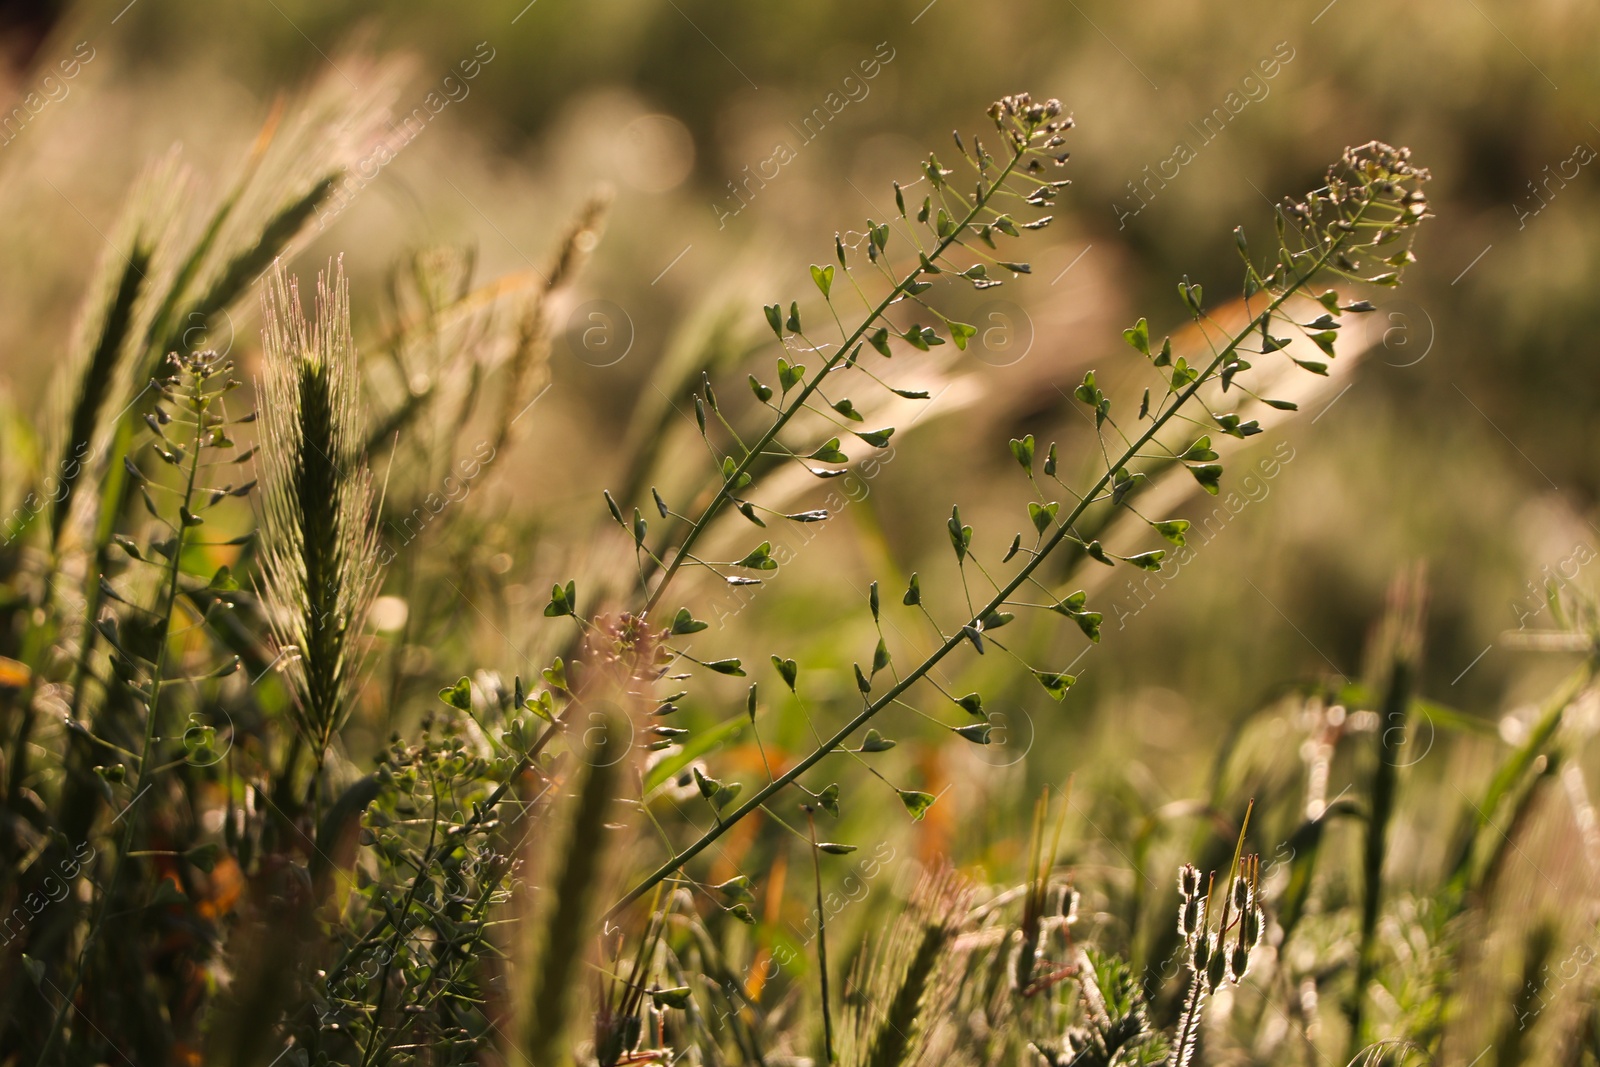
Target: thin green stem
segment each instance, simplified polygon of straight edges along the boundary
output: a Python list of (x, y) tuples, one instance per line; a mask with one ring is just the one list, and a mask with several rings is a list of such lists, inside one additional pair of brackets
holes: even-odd
[(816, 837), (814, 811), (807, 805), (808, 832), (813, 861), (817, 912), (818, 916), (818, 958), (821, 1002), (824, 1033), (824, 1044), (825, 1062), (831, 1065), (835, 1060), (829, 994), (827, 954), (826, 947), (826, 917), (820, 872), (820, 852)]

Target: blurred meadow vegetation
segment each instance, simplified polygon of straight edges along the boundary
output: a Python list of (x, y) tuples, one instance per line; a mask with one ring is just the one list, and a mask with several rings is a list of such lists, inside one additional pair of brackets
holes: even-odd
[[(1595, 757), (1597, 277), (1600, 13), (1565, 0), (1211, 5), (828, 3), (784, 10), (703, 0), (366, 5), (117, 1), (1, 13), (0, 193), (10, 254), (0, 257), (0, 906), (0, 1063), (914, 1063), (1600, 1063)], [(1301, 324), (1338, 311), (1337, 358), (1290, 349), (1327, 372), (1271, 376), (1259, 433), (1234, 438), (1196, 408), (1225, 468), (1215, 496), (1171, 465), (1126, 490), (1147, 519), (1186, 518), (1175, 542), (1108, 515), (1093, 519), (1116, 567), (1069, 543), (1038, 570), (1053, 599), (1083, 588), (1088, 608), (1017, 613), (999, 649), (975, 636), (926, 675), (949, 698), (981, 692), (981, 715), (948, 700), (889, 707), (800, 783), (738, 814), (965, 620), (1030, 553), (999, 569), (1044, 472), (1089, 486), (1128, 442), (1098, 421), (1101, 396), (1128, 437), (1163, 336), (1196, 369), (1261, 308), (1241, 301), (1237, 224), (1262, 275), (1273, 267), (1274, 223), (1353, 144), (1404, 144), (1433, 176), (1403, 286), (1321, 281), (1288, 308)], [(997, 238), (996, 288), (938, 277), (922, 322), (965, 347), (896, 344), (883, 376), (902, 393), (832, 417), (851, 460), (830, 480), (751, 461), (765, 495), (764, 530), (729, 512), (708, 528), (704, 559), (744, 560), (761, 585), (731, 585), (692, 563), (643, 621), (627, 612), (670, 570), (636, 552), (636, 521), (674, 547), (718, 488), (730, 424), (759, 436), (758, 405), (794, 399), (774, 361), (801, 359), (859, 275), (875, 300), (918, 262), (908, 243), (933, 150), (966, 203), (974, 132), (1003, 160), (984, 107), (1025, 87), (1073, 117), (1048, 228)], [(945, 628), (932, 638), (906, 590), (917, 581)], [(613, 907), (698, 840), (705, 851)]]

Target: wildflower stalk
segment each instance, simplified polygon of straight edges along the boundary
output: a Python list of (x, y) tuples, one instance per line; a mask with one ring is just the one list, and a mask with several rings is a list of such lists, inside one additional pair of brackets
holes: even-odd
[[(109, 882), (99, 899), (70, 980), (51, 1023), (46, 1041), (38, 1061), (39, 1067), (53, 1063), (52, 1058), (97, 941), (105, 925), (111, 903), (116, 896), (141, 824), (139, 799), (149, 786), (153, 771), (151, 766), (158, 734), (159, 709), (171, 642), (168, 634), (180, 591), (181, 565), (187, 532), (196, 523), (191, 514), (202, 453), (212, 432), (206, 413), (211, 397), (203, 392), (204, 371), (195, 371), (195, 391), (189, 399), (194, 424), (178, 521), (174, 527), (174, 540), (163, 578), (163, 597), (158, 626), (160, 637), (151, 675), (144, 734), (136, 778), (131, 784), (132, 799), (127, 808), (121, 843)], [(195, 360), (214, 358), (204, 353)]]
[(970, 210), (871, 311), (844, 340), (838, 348), (804, 384), (767, 429), (747, 450), (711, 501), (707, 504), (666, 563), (660, 579), (648, 596), (642, 610), (646, 614), (659, 603), (675, 575), (690, 557), (694, 545), (706, 531), (755, 462), (775, 440), (796, 414), (805, 409), (808, 401), (832, 371), (851, 354), (891, 307), (914, 290), (919, 278), (928, 272), (928, 265), (937, 263), (1005, 189), (1007, 181), (1021, 163), (1037, 149), (1025, 140), (1020, 146), (1013, 142), (1011, 159), (989, 185), (973, 198)]
[[(1286, 285), (1285, 289), (1233, 336), (1194, 380), (1175, 394), (1172, 404), (1153, 416), (1149, 427), (1111, 464), (1014, 576), (969, 617), (967, 625), (952, 632), (938, 647), (820, 745), (730, 813), (628, 891), (605, 915), (611, 918), (715, 842), (723, 834), (836, 749), (942, 662), (949, 654), (968, 641), (967, 630), (977, 630), (982, 620), (1003, 607), (1061, 545), (1075, 539), (1072, 527), (1110, 485), (1116, 472), (1134, 460), (1235, 355), (1242, 345), (1271, 321), (1285, 303), (1308, 286), (1343, 249), (1347, 239), (1342, 237), (1330, 243), (1309, 268)], [(689, 536), (696, 536), (704, 525), (699, 523)], [(672, 563), (681, 562), (682, 553)]]

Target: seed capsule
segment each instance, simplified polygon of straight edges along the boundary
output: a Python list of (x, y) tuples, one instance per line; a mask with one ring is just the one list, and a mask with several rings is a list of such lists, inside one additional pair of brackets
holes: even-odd
[(1223, 981), (1225, 974), (1227, 959), (1220, 945), (1212, 946), (1206, 968), (1206, 974), (1209, 990), (1214, 993)]

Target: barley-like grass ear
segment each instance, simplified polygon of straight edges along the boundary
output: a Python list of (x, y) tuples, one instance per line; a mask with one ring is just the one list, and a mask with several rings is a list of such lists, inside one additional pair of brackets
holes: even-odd
[(851, 1017), (840, 1062), (855, 1067), (900, 1067), (914, 1062), (954, 996), (956, 983), (939, 981), (951, 952), (956, 934), (970, 902), (971, 889), (952, 869), (944, 868), (924, 876), (914, 892), (910, 907), (901, 914), (869, 965), (865, 956), (858, 959), (846, 998)]
[(555, 259), (544, 285), (529, 295), (521, 308), (516, 333), (516, 342), (503, 368), (503, 384), (493, 440), (497, 452), (509, 442), (513, 425), (531, 402), (533, 393), (547, 376), (551, 342), (551, 298), (570, 284), (589, 258), (599, 240), (612, 197), (608, 189), (592, 195), (577, 212), (558, 246)]
[(262, 592), (273, 633), (295, 696), (298, 724), (320, 753), (349, 712), (353, 682), (360, 665), (360, 633), (378, 582), (379, 563), (371, 475), (364, 456), (359, 373), (350, 332), (347, 282), (339, 260), (319, 280), (314, 319), (304, 317), (296, 282), (277, 264), (263, 294), (263, 380), (260, 386), (263, 430), (260, 455)]
[(139, 379), (138, 353), (164, 279), (162, 265), (177, 210), (192, 186), (191, 176), (173, 152), (152, 164), (136, 184), (99, 264), (67, 358), (56, 383), (56, 420), (49, 435), (42, 496), (52, 501), (49, 532), (52, 545), (59, 545), (78, 502), (93, 499), (93, 483), (122, 411), (131, 402), (130, 391), (145, 384)]

